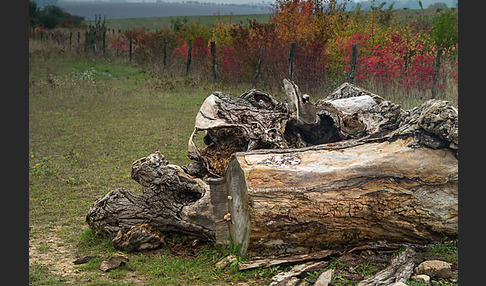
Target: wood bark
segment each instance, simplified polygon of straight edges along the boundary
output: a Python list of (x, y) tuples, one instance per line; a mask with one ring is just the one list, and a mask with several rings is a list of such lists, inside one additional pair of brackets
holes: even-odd
[(329, 263), (328, 261), (313, 261), (297, 265), (288, 271), (279, 273), (273, 277), (271, 282), (268, 286), (287, 286), (294, 285), (296, 286), (300, 284), (300, 280), (299, 278), (310, 272), (317, 271), (322, 269), (326, 267)]
[(131, 194), (128, 190), (122, 188), (111, 191), (101, 198), (96, 200), (88, 212), (86, 219), (89, 226), (96, 231), (104, 231), (116, 234), (119, 230), (126, 231), (137, 224), (148, 224), (155, 229), (164, 232), (175, 232), (203, 238), (213, 237), (215, 228), (210, 193), (208, 184), (202, 180), (189, 175), (179, 166), (171, 165), (159, 151), (134, 162), (132, 166), (131, 177), (142, 185), (143, 195), (139, 196)]
[[(458, 138), (458, 111), (450, 103), (439, 100), (430, 100), (410, 110), (402, 110), (400, 106), (368, 91), (345, 82), (327, 97), (312, 103), (309, 95), (302, 94), (293, 81), (283, 80), (289, 103), (275, 101), (271, 95), (253, 89), (235, 98), (217, 91), (206, 98), (196, 116), (194, 131), (190, 137), (188, 155), (195, 162), (182, 167), (170, 164), (159, 151), (133, 162), (131, 177), (142, 185), (143, 195), (137, 196), (122, 188), (110, 192), (95, 202), (88, 212), (86, 220), (92, 229), (116, 234), (119, 230), (126, 231), (135, 225), (145, 223), (160, 232), (175, 232), (225, 243), (229, 236), (235, 244), (241, 244), (241, 254), (252, 259), (304, 254), (349, 244), (366, 244), (384, 240), (390, 243), (429, 243), (457, 236)], [(195, 145), (197, 132), (204, 132), (203, 147)]]
[(153, 231), (151, 227), (147, 224), (142, 224), (140, 225), (136, 225), (131, 227), (127, 233), (123, 233), (122, 230), (119, 230), (116, 237), (112, 240), (113, 244), (116, 249), (129, 252), (134, 251), (139, 251), (160, 248), (164, 243), (164, 236), (159, 232)]
[(361, 281), (358, 284), (358, 286), (381, 286), (392, 285), (399, 282), (405, 283), (411, 276), (413, 272), (414, 268), (416, 254), (415, 250), (411, 247), (407, 247), (404, 251), (399, 254), (393, 259), (388, 267), (380, 271), (371, 277)]
[(250, 261), (243, 261), (238, 263), (238, 268), (240, 271), (253, 269), (258, 268), (265, 268), (277, 266), (283, 266), (320, 260), (328, 259), (329, 257), (338, 253), (336, 250), (325, 249), (315, 252), (306, 254), (290, 256), (283, 258), (285, 259), (273, 258), (267, 258)]
[(423, 243), (441, 240), (457, 235), (457, 158), (447, 149), (415, 148), (407, 147), (414, 140), (410, 138), (371, 143), (355, 142), (350, 147), (338, 143), (309, 148), (287, 150), (280, 152), (256, 151), (249, 153), (236, 153), (230, 162), (227, 174), (229, 195), (233, 198), (230, 204), (231, 221), (229, 229), (235, 243), (241, 243), (243, 253), (249, 256), (263, 256), (271, 254), (287, 255), (333, 247), (349, 243), (366, 243), (372, 241), (385, 240), (393, 242), (406, 242)]

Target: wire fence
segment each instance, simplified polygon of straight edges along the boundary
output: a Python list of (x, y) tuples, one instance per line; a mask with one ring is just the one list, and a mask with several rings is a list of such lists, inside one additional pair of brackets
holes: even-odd
[[(283, 43), (279, 45), (263, 45), (253, 53), (249, 52), (243, 55), (235, 55), (234, 47), (226, 45), (218, 45), (214, 42), (206, 43), (199, 38), (183, 42), (173, 37), (155, 37), (155, 41), (149, 41), (129, 32), (116, 31), (108, 29), (96, 37), (90, 37), (84, 30), (76, 30), (58, 29), (49, 31), (37, 29), (31, 29), (30, 38), (55, 45), (64, 50), (73, 51), (82, 56), (123, 60), (129, 63), (141, 64), (152, 69), (178, 76), (196, 75), (205, 80), (227, 83), (247, 83), (256, 88), (264, 88), (270, 92), (280, 91), (283, 78), (292, 78), (304, 91), (319, 93), (329, 92), (344, 81), (349, 81), (366, 87), (372, 84), (374, 89), (391, 91), (399, 88), (398, 79), (391, 85), (372, 78), (360, 79), (360, 54), (358, 45), (353, 45), (353, 51), (350, 58), (340, 64), (340, 71), (331, 73), (326, 68), (327, 63), (322, 51), (324, 47), (318, 44), (311, 46), (304, 46), (293, 43)], [(407, 90), (406, 86), (402, 87), (404, 91), (418, 94), (422, 97), (429, 97), (432, 85), (438, 90), (457, 89), (457, 59), (442, 57), (442, 64), (439, 69), (432, 74), (436, 61), (422, 68), (428, 74), (419, 74), (417, 80), (426, 82), (420, 92)], [(406, 65), (403, 69), (405, 74), (407, 70)], [(434, 74), (434, 80), (429, 76)]]

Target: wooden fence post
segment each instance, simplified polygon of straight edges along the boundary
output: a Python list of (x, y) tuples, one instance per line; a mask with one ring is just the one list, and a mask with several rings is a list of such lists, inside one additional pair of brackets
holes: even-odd
[(189, 45), (188, 50), (188, 56), (186, 68), (186, 76), (189, 72), (192, 58), (192, 40), (189, 40), (188, 45)]
[(132, 41), (133, 43), (132, 38), (132, 37), (130, 34), (129, 39), (129, 60), (131, 63), (132, 59), (132, 43), (133, 45)]
[(91, 45), (92, 43), (93, 52), (96, 53), (98, 49), (96, 45), (96, 42), (97, 34), (95, 30), (94, 35), (91, 41), (92, 41)]
[(80, 44), (80, 31), (78, 31), (77, 36), (77, 50), (79, 50)]
[(103, 30), (102, 46), (103, 55), (105, 56), (106, 54), (106, 30)]
[(290, 46), (289, 57), (289, 78), (292, 82), (294, 78), (294, 65), (295, 49), (296, 43), (294, 42), (292, 42)]
[(216, 52), (216, 48), (215, 43), (216, 42), (212, 41), (210, 43), (211, 54), (212, 60), (212, 68), (213, 76), (214, 80), (218, 80), (219, 78), (219, 74), (217, 66)]
[(255, 72), (254, 79), (257, 80), (260, 76), (261, 72), (262, 60), (263, 54), (264, 56), (265, 47), (266, 46), (262, 45), (260, 50), (260, 54), (259, 59), (257, 65), (256, 74)]
[(166, 39), (164, 39), (163, 54), (163, 64), (164, 68), (166, 66), (167, 58), (167, 46), (168, 40)]
[(441, 56), (443, 51), (440, 47), (437, 51), (433, 75), (432, 85), (431, 94), (431, 98), (434, 99), (436, 98), (437, 89), (437, 85), (439, 78), (439, 74), (441, 62)]
[(352, 53), (351, 57), (350, 66), (349, 83), (354, 84), (354, 79), (356, 74), (357, 62), (357, 44), (355, 43), (353, 43), (352, 48)]
[(72, 45), (72, 32), (70, 32), (69, 41), (69, 48), (71, 51)]

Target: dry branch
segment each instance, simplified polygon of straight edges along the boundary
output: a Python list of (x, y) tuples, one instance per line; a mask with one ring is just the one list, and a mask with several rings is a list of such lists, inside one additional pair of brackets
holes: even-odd
[(299, 263), (303, 263), (313, 261), (323, 260), (329, 258), (329, 257), (338, 253), (336, 250), (321, 250), (313, 253), (298, 255), (290, 256), (283, 258), (271, 258), (261, 259), (250, 261), (245, 261), (239, 262), (238, 267), (240, 271), (248, 270), (256, 268), (265, 268), (277, 266), (282, 266), (291, 265)]
[(391, 262), (390, 266), (379, 272), (373, 276), (364, 280), (359, 282), (357, 286), (380, 286), (393, 285), (394, 283), (401, 282), (405, 283), (410, 277), (413, 272), (416, 254), (414, 249), (411, 247), (407, 247), (404, 251), (397, 255)]

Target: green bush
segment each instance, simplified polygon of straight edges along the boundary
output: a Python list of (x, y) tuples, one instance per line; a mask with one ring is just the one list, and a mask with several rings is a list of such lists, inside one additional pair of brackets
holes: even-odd
[(29, 24), (33, 27), (37, 25), (41, 25), (48, 29), (53, 29), (59, 27), (81, 27), (84, 17), (73, 15), (64, 11), (63, 9), (57, 6), (53, 5), (48, 5), (42, 8), (38, 7), (36, 2), (29, 0)]

